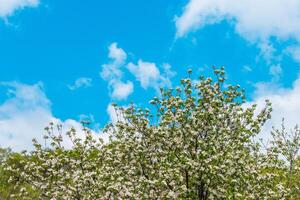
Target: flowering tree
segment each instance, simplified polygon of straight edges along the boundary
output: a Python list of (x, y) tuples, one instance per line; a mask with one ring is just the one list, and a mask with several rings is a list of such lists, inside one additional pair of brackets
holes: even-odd
[(95, 140), (88, 128), (84, 128), (86, 139), (80, 139), (76, 137), (76, 130), (72, 129), (66, 133), (74, 146), (70, 149), (66, 149), (62, 144), (61, 126), (57, 126), (58, 134), (53, 133), (54, 125), (48, 126), (46, 139), (51, 141), (51, 146), (47, 148), (34, 141), (35, 150), (22, 155), (27, 158), (20, 163), (5, 166), (6, 170), (11, 172), (10, 181), (18, 187), (26, 182), (26, 187), (20, 188), (19, 197), (23, 199), (31, 198), (27, 191), (35, 191), (39, 199), (197, 199), (201, 200), (212, 199), (284, 199), (287, 193), (280, 179), (280, 175), (272, 170), (281, 166), (276, 152), (263, 154), (258, 143), (252, 139), (257, 136), (266, 120), (270, 117), (271, 106), (268, 100), (264, 109), (255, 115), (256, 105), (244, 109), (243, 104), (245, 100), (244, 93), (239, 86), (224, 86), (225, 76), (224, 68), (214, 70), (215, 78), (200, 77), (198, 81), (194, 81), (190, 78), (182, 79), (181, 86), (174, 89), (162, 90), (159, 98), (155, 97), (150, 103), (154, 105), (156, 112), (151, 112), (147, 109), (139, 109), (132, 105), (126, 109), (115, 106), (120, 120), (115, 124), (109, 124), (103, 132), (111, 135), (110, 142), (104, 143), (100, 140)]
[(22, 155), (18, 153), (13, 152), (9, 149), (1, 149), (0, 147), (0, 199), (2, 200), (11, 199), (16, 194), (20, 194), (20, 190), (22, 187), (26, 188), (27, 192), (27, 194), (31, 197), (36, 197), (36, 192), (32, 190), (32, 188), (27, 184), (26, 183), (15, 185), (15, 182), (10, 182), (9, 179), (16, 176), (16, 171), (12, 170), (11, 166), (13, 166), (17, 169), (21, 167), (23, 162), (26, 158)]
[(278, 159), (281, 159), (282, 163), (281, 168), (277, 168), (277, 174), (280, 175), (282, 181), (285, 186), (289, 191), (288, 196), (289, 199), (300, 199), (300, 159), (299, 155), (300, 147), (300, 128), (296, 125), (292, 130), (286, 130), (284, 123), (284, 118), (282, 121), (281, 129), (273, 128), (271, 134), (273, 138), (272, 142), (272, 146), (269, 148), (269, 152), (275, 152), (279, 156)]

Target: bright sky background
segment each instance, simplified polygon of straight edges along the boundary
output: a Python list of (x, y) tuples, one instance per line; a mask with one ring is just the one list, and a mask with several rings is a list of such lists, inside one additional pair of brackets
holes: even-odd
[(299, 74), (300, 52), (300, 0), (181, 0), (177, 1), (169, 0), (140, 1), (136, 0), (83, 1), (79, 0), (68, 1), (54, 0), (0, 0), (0, 146), (5, 147), (9, 146), (16, 150), (31, 149), (31, 138), (42, 138), (43, 129), (50, 121), (61, 122), (66, 127), (74, 126), (80, 128), (78, 121), (87, 117), (94, 122), (92, 127), (96, 134), (101, 134), (101, 129), (107, 122), (117, 120), (110, 105), (112, 101), (124, 106), (132, 102), (140, 106), (147, 106), (150, 99), (157, 94), (159, 87), (169, 87), (178, 85), (180, 78), (184, 77), (188, 68), (193, 69), (195, 75), (211, 74), (211, 66), (225, 66), (229, 83), (239, 84), (246, 89), (249, 103), (263, 104), (264, 99), (269, 98), (273, 103), (274, 110), (272, 120), (266, 125), (264, 132), (269, 131), (272, 125), (279, 125), (282, 117), (286, 118), (287, 125), (292, 126), (300, 122), (300, 79)]

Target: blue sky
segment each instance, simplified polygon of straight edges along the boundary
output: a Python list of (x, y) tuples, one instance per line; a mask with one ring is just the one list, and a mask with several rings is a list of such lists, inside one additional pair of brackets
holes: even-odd
[(213, 0), (147, 1), (129, 0), (91, 1), (27, 0), (0, 0), (0, 146), (10, 146), (17, 150), (30, 148), (32, 137), (40, 138), (44, 128), (49, 121), (61, 122), (67, 127), (74, 126), (80, 128), (78, 121), (87, 117), (92, 120), (95, 134), (101, 134), (100, 128), (110, 121), (115, 121), (115, 116), (110, 106), (112, 101), (125, 106), (132, 102), (145, 107), (151, 98), (156, 95), (159, 87), (169, 87), (177, 85), (180, 79), (184, 77), (187, 69), (191, 68), (197, 76), (201, 74), (210, 75), (212, 65), (226, 67), (228, 83), (239, 84), (247, 91), (248, 103), (263, 104), (263, 100), (267, 98), (273, 102), (274, 110), (272, 119), (266, 127), (265, 132), (269, 131), (271, 126), (280, 122), (281, 117), (286, 117), (290, 126), (296, 124), (300, 116), (300, 79), (298, 80), (300, 57), (300, 16), (297, 12), (300, 8), (300, 0), (268, 0), (263, 2), (256, 0), (235, 1), (231, 0)]

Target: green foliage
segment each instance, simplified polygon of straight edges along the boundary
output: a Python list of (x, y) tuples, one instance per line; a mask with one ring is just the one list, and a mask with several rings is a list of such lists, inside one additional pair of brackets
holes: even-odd
[[(3, 168), (4, 167), (0, 167), (0, 199), (6, 199), (9, 195), (9, 191), (11, 187), (12, 186), (8, 184), (8, 178), (9, 178), (6, 174)], [(4, 149), (0, 148), (0, 166), (2, 166), (5, 160), (6, 160), (10, 153), (10, 150), (8, 149)]]
[[(15, 185), (15, 181), (20, 181), (16, 178), (20, 176), (16, 171), (12, 170), (12, 167), (20, 169), (23, 169), (27, 158), (23, 156), (19, 153), (14, 153), (9, 149), (1, 149), (0, 147), (0, 199), (6, 199), (4, 200), (13, 199), (23, 199), (21, 198), (17, 198), (15, 197), (21, 193), (21, 188), (26, 188), (27, 192), (28, 190), (28, 195), (33, 198), (37, 197), (37, 195), (35, 191), (33, 191), (31, 187), (25, 182), (21, 185)], [(14, 180), (11, 179), (16, 179)]]
[(284, 164), (281, 170), (276, 172), (281, 176), (281, 180), (284, 185), (289, 191), (288, 196), (289, 199), (300, 199), (300, 159), (299, 155), (300, 145), (300, 131), (297, 125), (291, 130), (286, 130), (284, 123), (284, 118), (281, 126), (281, 130), (274, 128), (271, 134), (273, 137), (272, 145), (269, 151), (278, 153), (278, 159), (284, 160)]

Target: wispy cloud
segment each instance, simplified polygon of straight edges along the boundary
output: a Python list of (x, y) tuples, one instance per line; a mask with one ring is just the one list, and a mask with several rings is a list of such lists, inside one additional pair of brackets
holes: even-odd
[(92, 85), (92, 79), (87, 77), (81, 77), (77, 79), (74, 83), (75, 84), (69, 85), (68, 84), (68, 88), (71, 90), (75, 90), (79, 88), (83, 88), (81, 87), (85, 88), (93, 86)]
[(29, 7), (37, 7), (39, 4), (39, 0), (0, 0), (0, 17), (4, 18), (10, 16), (17, 10), (24, 9), (22, 8)]
[(248, 65), (244, 65), (242, 69), (243, 69), (244, 72), (252, 72), (253, 71), (252, 67)]

